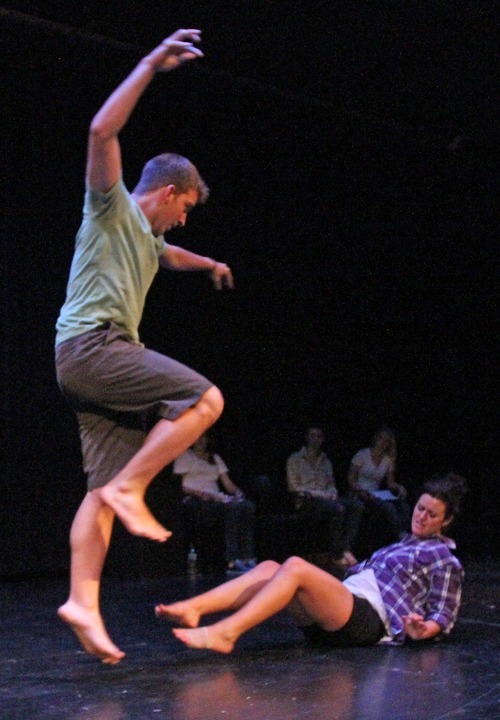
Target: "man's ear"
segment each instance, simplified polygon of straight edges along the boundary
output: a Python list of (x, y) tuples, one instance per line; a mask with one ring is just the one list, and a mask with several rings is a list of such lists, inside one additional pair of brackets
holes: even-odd
[(175, 185), (171, 184), (164, 186), (160, 189), (162, 190), (161, 197), (162, 202), (170, 202), (170, 200), (176, 193), (176, 189)]

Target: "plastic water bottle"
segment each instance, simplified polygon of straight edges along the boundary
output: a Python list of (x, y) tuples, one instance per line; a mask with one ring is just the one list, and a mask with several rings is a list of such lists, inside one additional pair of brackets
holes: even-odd
[(187, 574), (189, 579), (195, 579), (197, 574), (197, 556), (196, 549), (191, 545), (187, 558)]

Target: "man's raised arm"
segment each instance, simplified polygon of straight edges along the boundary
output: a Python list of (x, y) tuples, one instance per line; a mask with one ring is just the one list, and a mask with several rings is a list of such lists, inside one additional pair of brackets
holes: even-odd
[(165, 72), (173, 69), (185, 62), (204, 55), (195, 45), (201, 41), (201, 31), (192, 29), (186, 30), (180, 29), (167, 38), (157, 47), (141, 60), (131, 73), (110, 96), (92, 120), (89, 135), (86, 174), (88, 182), (93, 189), (99, 192), (106, 192), (120, 179), (122, 172), (121, 156), (118, 135), (128, 120), (141, 96), (157, 72)]

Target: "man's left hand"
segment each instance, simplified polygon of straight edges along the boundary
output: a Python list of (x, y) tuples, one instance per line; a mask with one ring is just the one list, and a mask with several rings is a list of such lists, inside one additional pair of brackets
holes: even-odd
[(224, 287), (231, 289), (234, 289), (234, 280), (231, 269), (224, 263), (215, 261), (215, 265), (209, 272), (216, 289), (220, 290)]

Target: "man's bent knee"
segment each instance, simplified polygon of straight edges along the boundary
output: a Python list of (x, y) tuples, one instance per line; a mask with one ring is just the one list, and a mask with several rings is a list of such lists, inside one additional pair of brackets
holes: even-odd
[(196, 405), (196, 408), (199, 413), (203, 415), (206, 420), (210, 425), (216, 422), (222, 413), (224, 406), (224, 401), (221, 391), (215, 386), (213, 386), (205, 392)]

